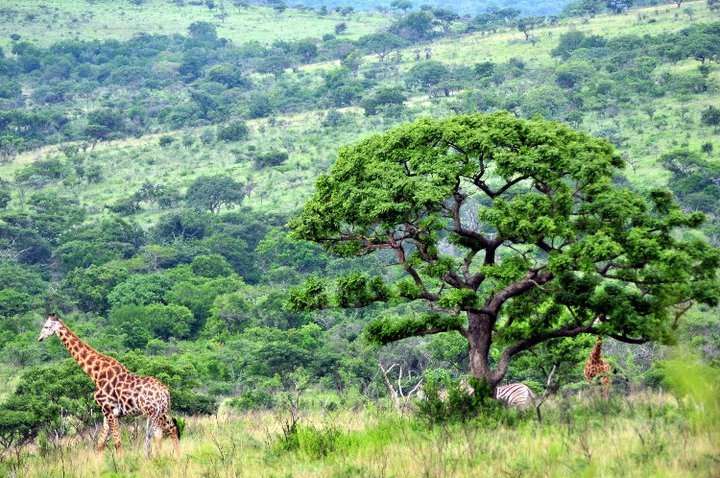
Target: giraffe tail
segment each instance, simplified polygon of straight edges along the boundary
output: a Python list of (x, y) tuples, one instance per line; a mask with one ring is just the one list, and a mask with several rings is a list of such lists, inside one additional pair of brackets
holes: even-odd
[(172, 421), (176, 429), (178, 441), (179, 440), (181, 439), (182, 430), (178, 421), (175, 417), (172, 417)]

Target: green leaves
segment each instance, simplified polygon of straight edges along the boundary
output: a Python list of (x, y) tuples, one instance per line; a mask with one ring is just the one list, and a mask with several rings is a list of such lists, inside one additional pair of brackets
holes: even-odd
[(334, 306), (344, 308), (354, 308), (363, 307), (377, 301), (387, 301), (391, 296), (390, 290), (380, 277), (369, 278), (360, 273), (354, 273), (336, 279), (333, 290), (329, 291), (330, 285), (325, 281), (316, 277), (311, 277), (301, 286), (291, 289), (288, 305), (291, 310), (301, 311), (306, 310), (316, 310)]
[(337, 284), (337, 299), (339, 306), (344, 308), (349, 307), (365, 306), (377, 300), (387, 300), (390, 294), (389, 290), (380, 277), (368, 279), (362, 274), (356, 273), (351, 275), (340, 278)]
[(326, 282), (316, 277), (311, 277), (302, 286), (290, 289), (290, 297), (288, 300), (288, 304), (291, 310), (301, 311), (304, 310), (314, 310), (323, 308), (329, 304), (329, 300), (326, 291)]
[(371, 342), (383, 345), (405, 338), (430, 333), (436, 333), (454, 330), (458, 330), (462, 327), (463, 321), (460, 316), (452, 315), (443, 315), (434, 313), (413, 317), (381, 318), (374, 321), (366, 328), (365, 333), (367, 339)]
[(517, 242), (524, 242), (532, 244), (545, 237), (567, 234), (564, 218), (556, 215), (557, 210), (550, 199), (544, 195), (533, 193), (519, 195), (509, 200), (497, 199), (493, 204), (493, 208), (482, 208), (479, 213), (480, 219), (496, 227), (498, 231), (502, 236), (510, 238)]
[(473, 291), (468, 289), (455, 289), (449, 291), (438, 301), (438, 305), (445, 308), (456, 308), (461, 306), (476, 307), (480, 305), (477, 294)]
[(573, 211), (573, 190), (593, 184), (602, 186), (594, 195), (608, 188), (613, 169), (623, 165), (607, 141), (588, 137), (563, 125), (542, 120), (524, 121), (504, 113), (491, 115), (456, 116), (440, 120), (425, 119), (398, 128), (383, 135), (370, 137), (352, 146), (342, 148), (330, 174), (317, 179), (315, 196), (306, 204), (302, 216), (291, 222), (290, 227), (298, 237), (325, 243), (333, 250), (348, 254), (368, 252), (375, 242), (388, 242), (390, 233), (403, 224), (412, 223), (421, 231), (437, 230), (436, 224), (422, 224), (423, 218), (437, 216), (457, 194), (483, 196), (496, 200), (491, 211), (484, 211), (481, 218), (508, 235), (526, 241), (549, 235), (568, 235), (567, 222)]

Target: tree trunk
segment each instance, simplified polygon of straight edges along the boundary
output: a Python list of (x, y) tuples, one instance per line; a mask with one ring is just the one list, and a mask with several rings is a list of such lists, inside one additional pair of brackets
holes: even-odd
[(489, 355), (492, 338), (493, 317), (485, 313), (468, 312), (468, 332), (467, 337), (469, 345), (469, 356), (471, 373), (479, 379), (486, 379), (493, 391), (502, 378), (492, 373), (489, 362)]

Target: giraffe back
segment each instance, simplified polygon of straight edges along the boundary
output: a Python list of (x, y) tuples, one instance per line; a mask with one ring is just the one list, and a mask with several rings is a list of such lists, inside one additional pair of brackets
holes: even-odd
[(152, 418), (163, 416), (170, 408), (170, 394), (168, 388), (156, 378), (150, 377), (138, 376), (126, 371), (114, 376), (97, 386), (96, 399), (112, 410), (114, 415), (119, 417), (124, 416), (145, 415)]

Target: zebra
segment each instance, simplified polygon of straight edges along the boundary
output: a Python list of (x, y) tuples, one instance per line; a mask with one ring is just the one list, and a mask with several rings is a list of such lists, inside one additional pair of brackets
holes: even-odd
[[(524, 410), (531, 406), (535, 406), (536, 396), (528, 386), (522, 383), (510, 383), (512, 384), (500, 385), (496, 387), (494, 398), (503, 401), (509, 406)], [(467, 380), (461, 380), (459, 387), (469, 395), (474, 395), (474, 390)], [(442, 402), (447, 401), (449, 395), (447, 389), (440, 389), (438, 392), (438, 399)], [(421, 384), (417, 392), (418, 399), (427, 400), (427, 397)]]
[(508, 406), (515, 407), (519, 409), (524, 410), (531, 406), (535, 405), (536, 396), (528, 386), (522, 383), (510, 383), (512, 384), (501, 385), (497, 386), (495, 392), (495, 398), (506, 402)]

